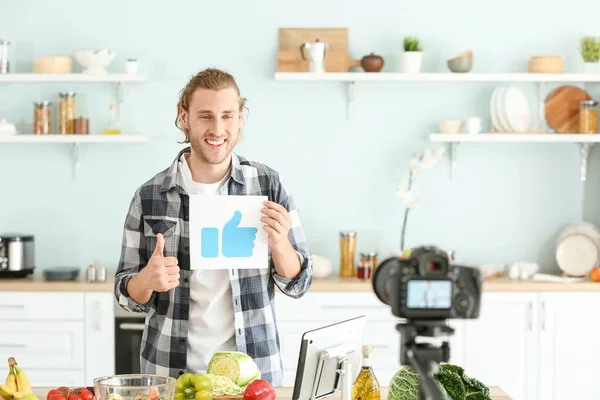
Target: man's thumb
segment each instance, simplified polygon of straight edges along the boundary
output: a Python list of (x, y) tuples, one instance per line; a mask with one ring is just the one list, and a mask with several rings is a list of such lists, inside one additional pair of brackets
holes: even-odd
[(157, 235), (157, 241), (153, 256), (162, 257), (163, 257), (164, 244), (165, 242), (163, 235), (159, 232)]

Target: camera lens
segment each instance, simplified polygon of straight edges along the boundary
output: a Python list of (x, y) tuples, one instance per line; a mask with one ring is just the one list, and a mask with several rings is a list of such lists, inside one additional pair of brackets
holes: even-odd
[(390, 306), (391, 296), (391, 292), (393, 289), (394, 276), (401, 271), (401, 259), (394, 257), (385, 260), (378, 266), (376, 268), (374, 272), (372, 282), (374, 291), (379, 300), (385, 304)]

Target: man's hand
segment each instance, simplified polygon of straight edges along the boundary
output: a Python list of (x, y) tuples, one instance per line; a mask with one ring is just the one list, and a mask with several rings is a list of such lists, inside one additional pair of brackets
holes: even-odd
[(153, 291), (160, 292), (166, 292), (178, 286), (180, 277), (178, 261), (175, 257), (164, 257), (163, 253), (165, 241), (163, 235), (159, 233), (157, 236), (157, 243), (154, 251), (146, 266), (139, 273), (132, 277), (128, 283), (127, 288), (128, 292), (132, 299), (139, 303), (144, 304), (149, 301)]
[(282, 205), (269, 201), (264, 202), (265, 207), (260, 211), (266, 216), (260, 219), (265, 224), (264, 229), (268, 235), (268, 244), (272, 251), (272, 257), (276, 272), (281, 276), (290, 279), (296, 277), (301, 270), (300, 260), (288, 237), (289, 230), (292, 224), (292, 219), (287, 210)]
[(264, 229), (268, 235), (268, 244), (273, 252), (280, 252), (290, 245), (288, 237), (288, 233), (292, 222), (291, 217), (285, 208), (279, 204), (269, 201), (264, 202), (265, 207), (260, 210), (266, 216), (261, 218), (261, 222), (265, 223)]

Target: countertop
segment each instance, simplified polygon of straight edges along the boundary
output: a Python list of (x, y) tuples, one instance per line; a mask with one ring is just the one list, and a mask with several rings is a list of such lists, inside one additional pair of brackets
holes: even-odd
[[(54, 282), (44, 281), (40, 275), (21, 279), (0, 279), (0, 292), (7, 291), (48, 291), (107, 292), (113, 292), (113, 276), (109, 276), (106, 282), (100, 283), (92, 283), (80, 280), (69, 282)], [(541, 292), (549, 291), (553, 292), (568, 291), (600, 291), (600, 283), (589, 281), (574, 283), (563, 283), (510, 280), (506, 278), (497, 278), (484, 282), (484, 292), (526, 292), (530, 291)], [(324, 279), (313, 279), (310, 292), (362, 292), (373, 291), (371, 281), (364, 281), (354, 278), (331, 277)]]
[[(293, 393), (293, 387), (275, 387), (276, 395), (277, 400), (291, 400)], [(492, 400), (512, 400), (500, 387), (494, 386), (490, 386), (490, 389)], [(45, 400), (47, 394), (49, 390), (54, 389), (47, 387), (35, 387), (31, 389), (35, 395), (41, 400)], [(382, 387), (381, 399), (387, 398), (388, 387)], [(336, 400), (340, 399), (340, 394), (332, 396), (328, 399)]]

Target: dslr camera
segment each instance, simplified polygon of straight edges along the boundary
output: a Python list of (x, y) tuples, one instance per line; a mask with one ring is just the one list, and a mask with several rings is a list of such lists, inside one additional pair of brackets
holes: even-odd
[(450, 264), (448, 254), (434, 246), (422, 246), (414, 249), (408, 258), (391, 257), (386, 259), (375, 269), (372, 281), (374, 291), (379, 300), (391, 307), (391, 311), (396, 317), (416, 321), (455, 319), (474, 319), (479, 317), (483, 279), (479, 269), (471, 267)]

